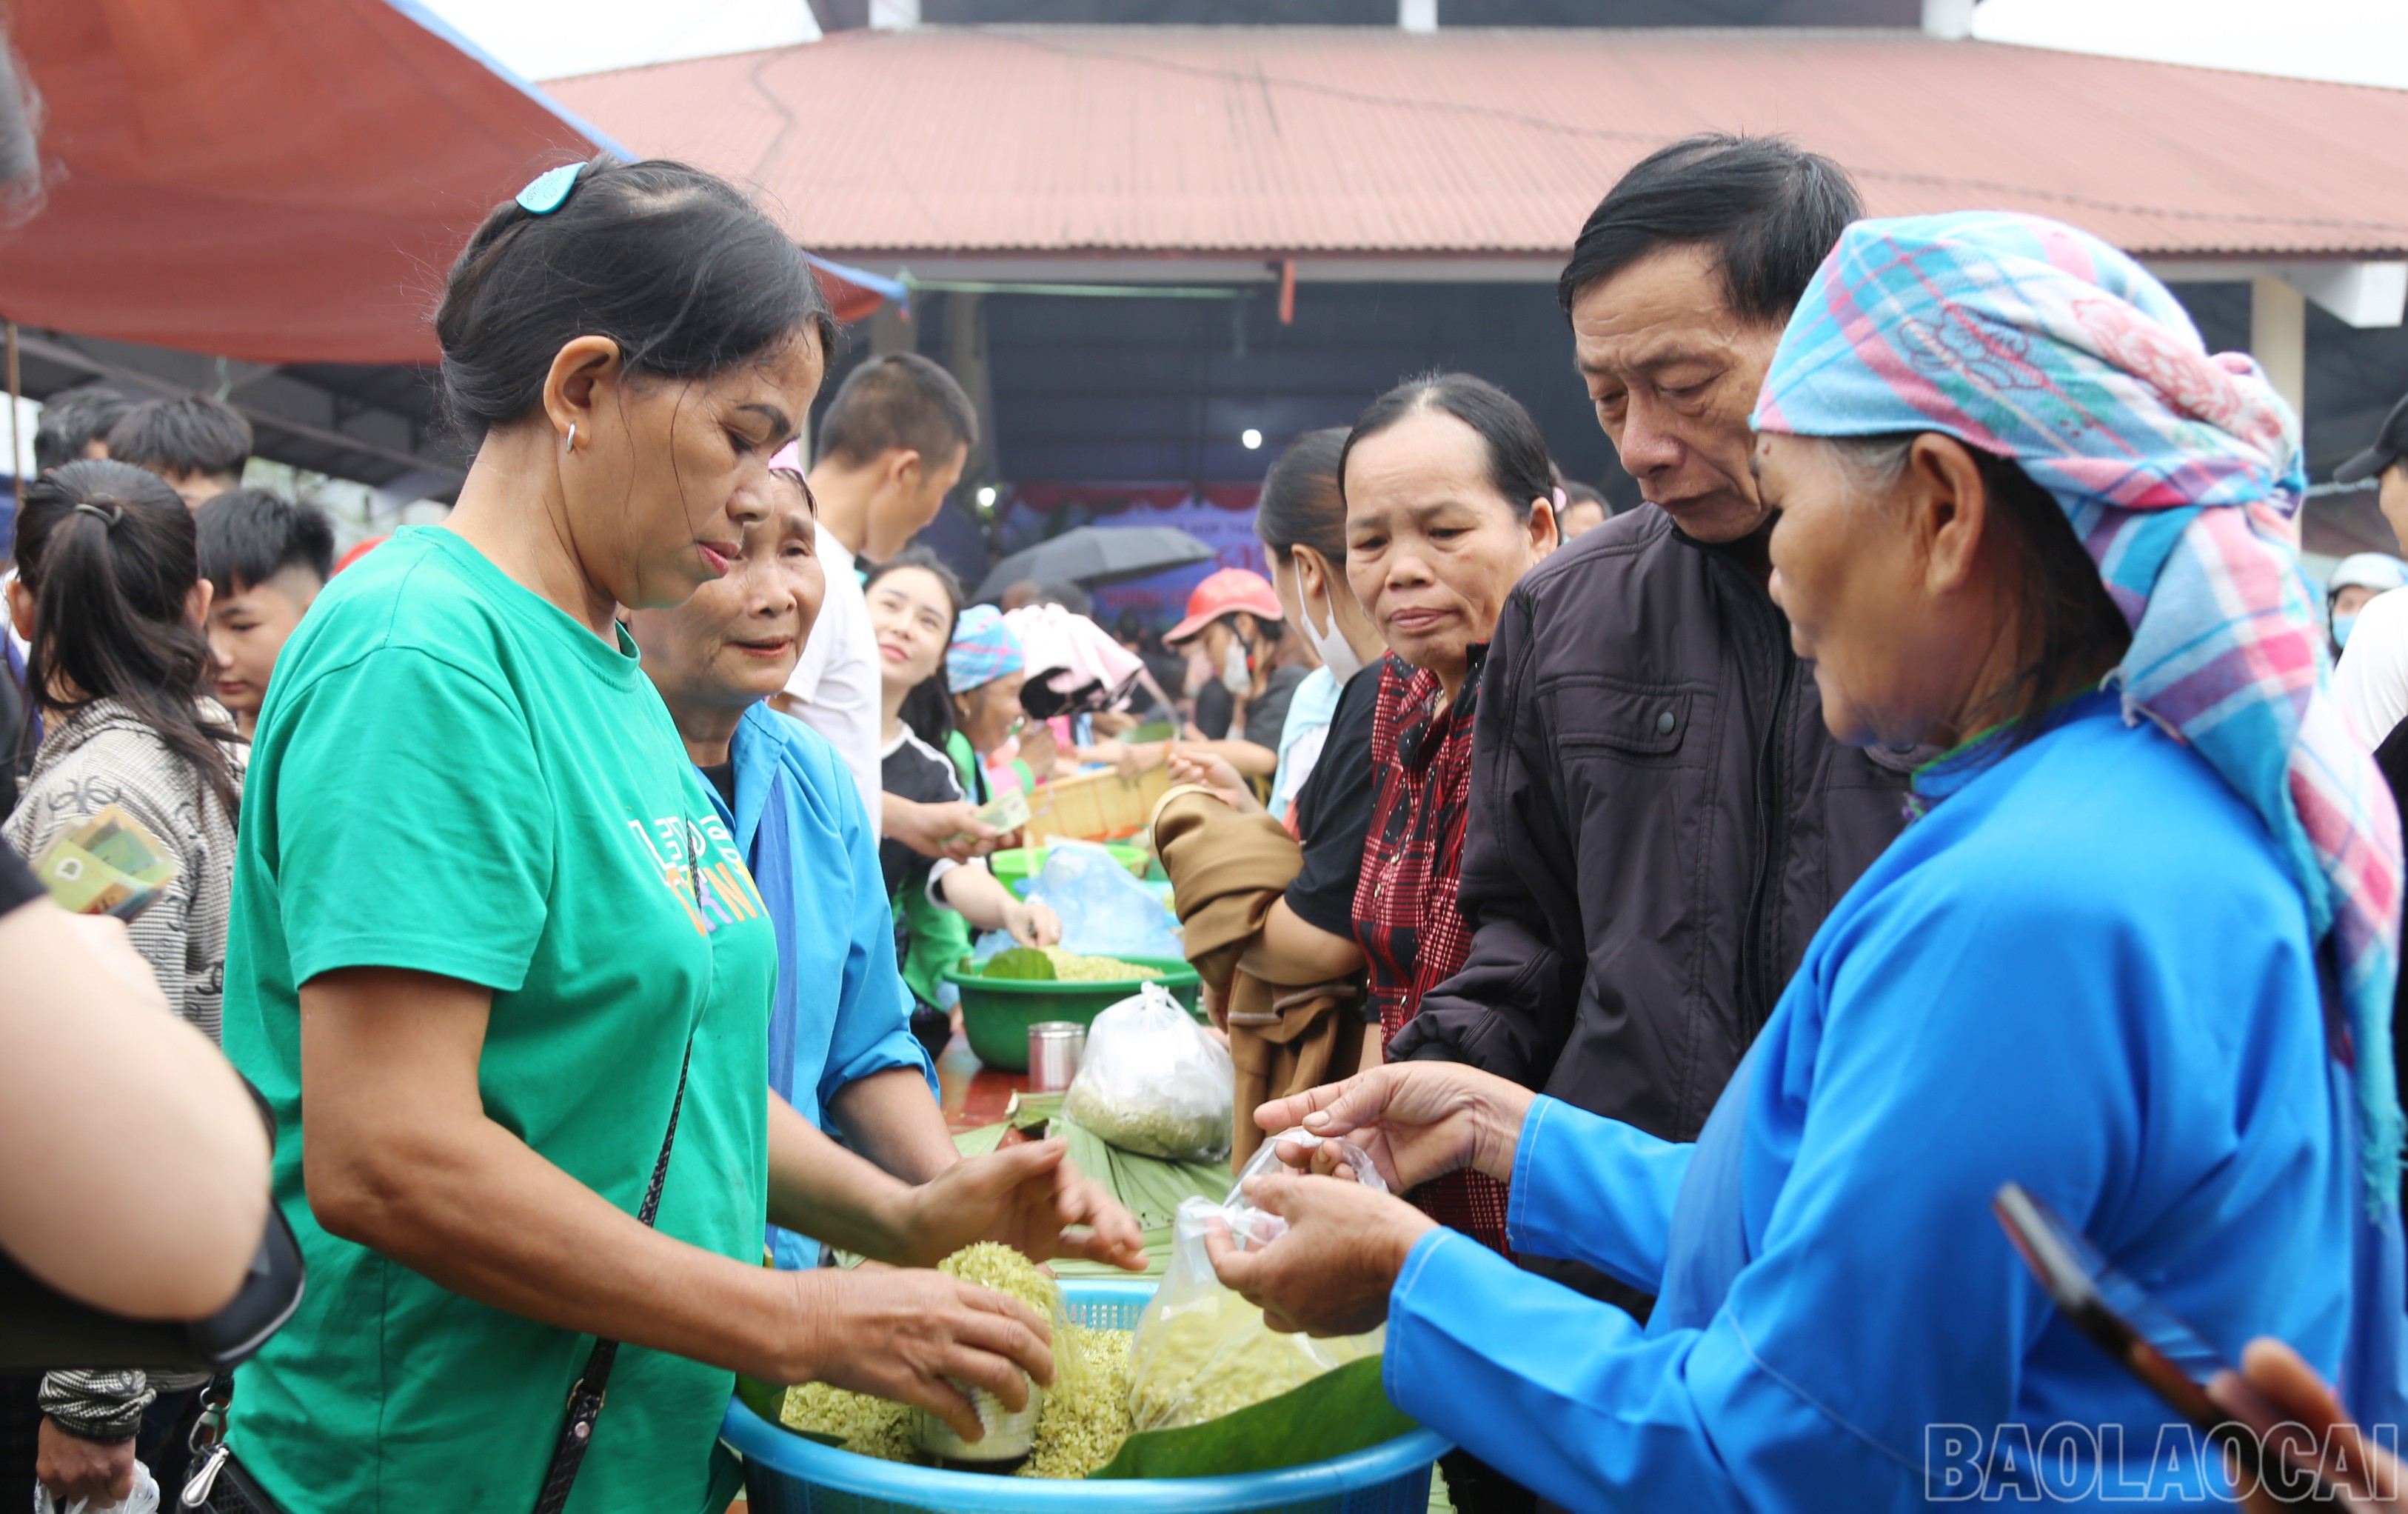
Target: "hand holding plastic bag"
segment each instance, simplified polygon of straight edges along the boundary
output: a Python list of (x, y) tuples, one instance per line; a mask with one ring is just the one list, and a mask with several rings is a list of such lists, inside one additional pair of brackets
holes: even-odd
[(1207, 1033), (1161, 985), (1149, 982), (1134, 996), (1099, 1012), (1090, 1028), (1079, 1072), (1065, 1097), (1063, 1111), (1073, 1122), (1124, 1150), (1173, 1161), (1217, 1161), (1231, 1149), (1235, 1067), (1226, 1049)]
[[(1280, 1169), (1274, 1142), (1267, 1142), (1254, 1157), (1223, 1204), (1191, 1197), (1177, 1211), (1173, 1254), (1163, 1283), (1142, 1315), (1132, 1344), (1132, 1412), (1136, 1429), (1142, 1431), (1201, 1423), (1287, 1391), (1348, 1362), (1380, 1353), (1384, 1344), (1384, 1327), (1359, 1335), (1322, 1338), (1270, 1331), (1260, 1310), (1220, 1282), (1206, 1249), (1206, 1235), (1221, 1230), (1243, 1249), (1268, 1245), (1286, 1231), (1285, 1221), (1251, 1203), (1242, 1191), (1247, 1178)], [(1343, 1142), (1332, 1143), (1364, 1185), (1383, 1193), (1386, 1187), (1366, 1155)], [(1294, 1131), (1281, 1139), (1317, 1139)]]

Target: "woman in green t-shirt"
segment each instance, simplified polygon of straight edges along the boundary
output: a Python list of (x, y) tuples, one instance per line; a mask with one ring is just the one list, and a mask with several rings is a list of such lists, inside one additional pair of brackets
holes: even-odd
[[(332, 582), (284, 651), (256, 732), (233, 903), (225, 1003), (226, 1049), (276, 1106), (276, 1196), (300, 1236), (310, 1278), (299, 1313), (237, 1377), (228, 1441), (253, 1482), (292, 1514), (380, 1508), (536, 1509), (558, 1445), (587, 1446), (569, 1508), (718, 1514), (737, 1478), (715, 1436), (736, 1370), (781, 1383), (817, 1378), (927, 1406), (976, 1433), (955, 1378), (1014, 1399), (1052, 1374), (1043, 1321), (1016, 1305), (926, 1270), (775, 1272), (760, 1266), (763, 1219), (895, 1262), (926, 1263), (976, 1235), (1008, 1233), (1043, 1256), (1081, 1217), (1051, 1155), (961, 1165), (913, 1190), (844, 1154), (767, 1090), (767, 1032), (776, 945), (757, 891), (613, 611), (675, 605), (723, 572), (767, 506), (770, 457), (795, 436), (823, 376), (833, 323), (798, 249), (727, 184), (680, 164), (595, 162), (549, 172), (485, 220), (454, 267), (437, 322), (447, 404), (477, 453), (447, 526), (403, 532)], [(568, 1430), (572, 1384), (594, 1384), (595, 1338), (624, 1341), (590, 1438)]]

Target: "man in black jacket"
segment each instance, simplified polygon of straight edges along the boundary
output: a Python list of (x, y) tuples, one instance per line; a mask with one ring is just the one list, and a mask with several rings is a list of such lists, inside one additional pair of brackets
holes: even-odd
[[(1390, 1056), (1470, 1063), (1669, 1140), (1694, 1140), (1830, 907), (1901, 828), (1910, 757), (1838, 746), (1826, 730), (1811, 669), (1792, 653), (1788, 625), (1768, 595), (1770, 519), (1752, 478), (1750, 412), (1784, 323), (1821, 259), (1861, 207), (1842, 170), (1782, 140), (1705, 137), (1673, 145), (1640, 163), (1608, 194), (1583, 230), (1558, 287), (1597, 415), (1649, 503), (1589, 532), (1527, 575), (1510, 596), (1488, 653), (1475, 732), (1473, 790), (1459, 901), (1476, 932), (1464, 969), (1424, 1000)], [(1649, 1300), (1579, 1264), (1532, 1259), (1532, 1268), (1643, 1314)]]

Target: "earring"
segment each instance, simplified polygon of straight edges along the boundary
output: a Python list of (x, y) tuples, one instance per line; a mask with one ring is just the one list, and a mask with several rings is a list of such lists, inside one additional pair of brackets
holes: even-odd
[(572, 422), (564, 443), (564, 453), (573, 453), (574, 449), (576, 434), (576, 423)]

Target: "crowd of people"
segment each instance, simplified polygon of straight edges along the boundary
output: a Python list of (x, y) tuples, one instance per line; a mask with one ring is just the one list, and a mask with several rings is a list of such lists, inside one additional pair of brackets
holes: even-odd
[[(2314, 593), (2299, 568), (2299, 422), (2248, 359), (2210, 354), (2175, 299), (2136, 263), (2073, 225), (1992, 211), (1870, 221), (1841, 168), (1788, 141), (1703, 136), (1653, 152), (1610, 188), (1574, 240), (1559, 283), (1570, 365), (1644, 505), (1621, 512), (1561, 473), (1525, 406), (1469, 373), (1412, 378), (1280, 455), (1255, 513), (1270, 573), (1212, 572), (1168, 632), (1096, 628), (1076, 585), (1019, 585), (990, 606), (913, 542), (980, 446), (977, 408), (944, 368), (909, 353), (858, 363), (801, 445), (838, 332), (795, 244), (734, 188), (677, 163), (598, 161), (549, 174), (488, 216), (452, 267), (436, 321), (447, 407), (474, 457), (452, 512), (337, 569), (324, 515), (241, 482), (250, 431), (222, 402), (71, 393), (47, 407), (8, 587), (15, 755), (0, 863), (0, 1094), (36, 1126), (99, 1063), (141, 1140), (79, 1139), (89, 1175), (9, 1188), (0, 1241), (32, 1273), (105, 1307), (191, 1319), (224, 1301), (272, 1200), (308, 1269), (298, 1312), (231, 1378), (77, 1366), (0, 1382), (6, 1486), (111, 1502), (141, 1461), (177, 1488), (195, 1422), (223, 1420), (208, 1507), (724, 1509), (739, 1472), (716, 1435), (734, 1376), (832, 1383), (915, 1404), (974, 1435), (973, 1387), (1014, 1404), (1054, 1376), (1047, 1320), (930, 1267), (971, 1240), (1142, 1269), (1138, 1222), (1052, 1140), (957, 1155), (933, 1061), (954, 1031), (939, 979), (981, 930), (1050, 945), (1062, 922), (988, 871), (1012, 800), (1088, 770), (1170, 775), (1156, 835), (1214, 1022), (1233, 1045), (1241, 1150), (1271, 1139), (1292, 1170), (1251, 1189), (1289, 1228), (1267, 1247), (1211, 1240), (1219, 1274), (1281, 1329), (1351, 1334), (1384, 1321), (1387, 1395), (1457, 1448), (1442, 1463), (1456, 1508), (1904, 1509), (1936, 1496), (1929, 1426), (2000, 1427), (1981, 1475), (2056, 1498), (2229, 1496), (2214, 1455), (2163, 1461), (2173, 1409), (2054, 1311), (1990, 1209), (2021, 1184), (2236, 1367), (2207, 1386), (2250, 1429), (2271, 1406), (2349, 1454), (2325, 1475), (2363, 1492), (2371, 1468), (2345, 1423), (2397, 1427), (2408, 1407), (2396, 1019), (2408, 720), (2408, 564), (2362, 554)], [(115, 804), (172, 853), (174, 880), (125, 930), (44, 905), (23, 862)], [(2408, 400), (2348, 473), (2408, 527)], [(1354, 1182), (1297, 1129), (1369, 1151), (1390, 1192)]]

